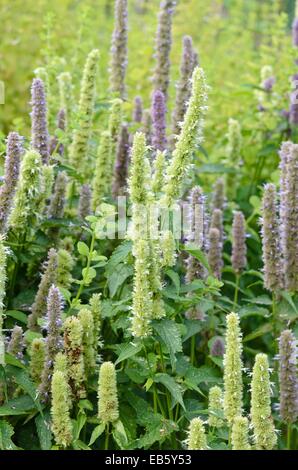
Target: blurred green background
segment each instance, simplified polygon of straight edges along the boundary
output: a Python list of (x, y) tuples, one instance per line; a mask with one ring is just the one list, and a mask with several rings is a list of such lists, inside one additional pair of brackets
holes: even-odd
[[(175, 91), (175, 81), (178, 76), (182, 37), (186, 34), (192, 35), (211, 88), (207, 126), (208, 145), (216, 146), (220, 138), (225, 134), (228, 117), (241, 118), (242, 111), (256, 105), (251, 86), (259, 84), (260, 69), (264, 65), (272, 65), (277, 79), (278, 92), (283, 96), (286, 105), (289, 86), (288, 78), (294, 71), (294, 58), (291, 43), (290, 25), (294, 14), (294, 0), (179, 0), (173, 20), (173, 44), (171, 57), (172, 65), (171, 98)], [(106, 98), (107, 94), (109, 49), (113, 22), (114, 0), (40, 0), (12, 1), (0, 0), (0, 14), (2, 29), (0, 60), (0, 78), (5, 84), (5, 104), (0, 107), (0, 131), (4, 134), (14, 128), (25, 133), (30, 123), (29, 117), (30, 85), (36, 67), (47, 65), (50, 69), (52, 93), (56, 90), (55, 75), (63, 71), (70, 71), (74, 78), (75, 87), (78, 88), (86, 53), (96, 46), (101, 52), (98, 99)], [(140, 93), (148, 107), (150, 99), (152, 69), (154, 65), (154, 46), (159, 0), (129, 0), (129, 60), (127, 81), (129, 102)], [(245, 127), (245, 120), (241, 119)]]

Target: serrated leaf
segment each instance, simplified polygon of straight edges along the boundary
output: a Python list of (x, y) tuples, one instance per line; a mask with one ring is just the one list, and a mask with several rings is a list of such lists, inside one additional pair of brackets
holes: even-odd
[(52, 445), (51, 421), (51, 419), (50, 412), (46, 412), (42, 417), (40, 414), (35, 418), (35, 421), (37, 432), (42, 450), (50, 450)]
[(118, 264), (123, 263), (127, 258), (128, 257), (132, 250), (132, 242), (129, 241), (125, 241), (115, 249), (107, 264), (105, 269), (106, 271), (107, 276), (111, 275)]
[(185, 377), (186, 382), (190, 384), (198, 385), (201, 383), (207, 383), (205, 384), (214, 383), (218, 383), (222, 381), (222, 378), (220, 377), (218, 369), (217, 369), (213, 367), (205, 366), (201, 366), (200, 368), (190, 367), (189, 368), (186, 372)]
[(38, 398), (37, 391), (35, 386), (31, 380), (27, 372), (26, 371), (13, 366), (8, 366), (8, 370), (9, 374), (18, 385), (31, 397), (34, 402), (35, 406), (40, 413), (43, 414), (43, 412), (41, 404)]
[(113, 271), (108, 277), (108, 284), (111, 297), (114, 297), (118, 290), (129, 277), (133, 275), (133, 266), (122, 263), (121, 263), (116, 266), (115, 267)]
[(142, 344), (127, 343), (126, 344), (120, 345), (119, 346), (119, 347), (121, 351), (115, 363), (115, 365), (116, 365), (125, 360), (131, 357), (132, 357), (140, 352), (142, 348)]
[(180, 288), (180, 278), (178, 273), (173, 270), (169, 269), (165, 271), (165, 273), (172, 281), (176, 289), (177, 296), (178, 294), (179, 296)]
[(11, 400), (10, 400), (0, 407), (0, 416), (15, 416), (19, 415), (28, 414), (33, 410), (35, 409), (35, 405), (32, 399), (32, 398), (27, 395), (23, 395), (19, 397)]
[(156, 321), (152, 322), (152, 326), (166, 347), (169, 353), (172, 368), (174, 371), (176, 364), (176, 354), (182, 351), (182, 347), (181, 334), (179, 329), (175, 322), (168, 319), (164, 319), (160, 321)]
[(3, 450), (16, 450), (18, 449), (11, 439), (14, 433), (14, 430), (11, 424), (10, 424), (4, 420), (0, 420), (0, 449)]
[(184, 342), (201, 331), (204, 326), (205, 325), (201, 322), (197, 320), (186, 320), (185, 323), (187, 330), (185, 334), (182, 339), (182, 342)]
[(173, 398), (174, 403), (173, 406), (177, 403), (181, 405), (183, 409), (185, 409), (182, 394), (181, 389), (179, 385), (174, 379), (173, 377), (163, 373), (159, 373), (154, 375), (154, 381), (157, 383), (162, 383), (168, 390), (171, 394)]
[(113, 422), (113, 427), (112, 431), (113, 437), (121, 449), (125, 449), (127, 447), (128, 441), (127, 435), (124, 427), (122, 422), (119, 420), (117, 420), (114, 424)]

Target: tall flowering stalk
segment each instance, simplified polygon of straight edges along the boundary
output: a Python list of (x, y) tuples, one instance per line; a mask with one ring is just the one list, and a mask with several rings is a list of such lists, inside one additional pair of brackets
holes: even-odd
[(20, 326), (16, 325), (15, 325), (12, 331), (10, 340), (8, 344), (7, 351), (10, 354), (14, 356), (18, 359), (21, 360), (23, 359), (24, 341), (24, 334), (23, 330)]
[(247, 418), (242, 416), (239, 416), (235, 417), (234, 422), (232, 428), (232, 433), (231, 437), (232, 449), (237, 451), (242, 450), (251, 450), (251, 447), (249, 443), (249, 422)]
[[(190, 199), (190, 233), (188, 237), (187, 242), (197, 248), (205, 252), (207, 247), (206, 232), (207, 231), (208, 219), (206, 211), (205, 197), (200, 187), (194, 187), (191, 192)], [(186, 282), (190, 283), (198, 278), (205, 278), (207, 273), (205, 268), (199, 260), (193, 256), (189, 254), (186, 264)]]
[(199, 418), (193, 418), (190, 423), (188, 434), (186, 442), (188, 451), (189, 450), (207, 450), (207, 442), (204, 425), (203, 421)]
[(282, 198), (282, 214), (283, 218), (282, 237), (283, 259), (285, 278), (285, 286), (289, 291), (296, 292), (298, 289), (298, 196), (298, 145), (293, 144), (287, 157), (286, 168), (285, 182), (283, 182), (285, 193)]
[[(234, 168), (238, 169), (240, 165), (241, 161), (242, 144), (242, 140), (241, 127), (239, 121), (233, 119), (229, 119), (228, 126), (228, 133), (227, 135), (228, 139), (227, 150), (226, 148), (227, 156), (227, 160), (228, 164)], [(227, 187), (230, 192), (232, 197), (234, 197), (236, 192), (236, 184), (238, 177), (238, 172), (235, 174), (227, 174)]]
[(54, 435), (56, 444), (64, 448), (70, 445), (72, 441), (72, 433), (73, 429), (70, 414), (71, 409), (70, 388), (67, 379), (67, 373), (60, 370), (55, 370), (52, 380), (51, 387), (51, 394), (52, 398), (51, 407), (51, 411), (52, 423), (51, 428)]
[(110, 156), (109, 167), (108, 169), (109, 173), (108, 178), (109, 176), (108, 184), (110, 188), (113, 172), (116, 156), (116, 151), (119, 138), (121, 132), (122, 116), (122, 99), (115, 99), (112, 103), (108, 126), (108, 130), (110, 134), (111, 141), (110, 142), (111, 149), (110, 150)]
[(218, 178), (215, 183), (213, 188), (212, 201), (212, 206), (213, 210), (218, 209), (222, 211), (224, 210), (225, 206), (225, 182), (223, 178)]
[(115, 200), (117, 196), (125, 195), (126, 191), (128, 173), (129, 153), (129, 136), (128, 129), (127, 125), (123, 125), (122, 124), (116, 152), (116, 158), (114, 168), (112, 188), (112, 194)]
[(29, 355), (30, 359), (29, 368), (30, 375), (35, 383), (38, 385), (40, 384), (45, 360), (45, 348), (46, 344), (43, 338), (34, 338), (30, 346), (29, 351)]
[(86, 373), (94, 371), (96, 364), (96, 351), (94, 347), (95, 343), (94, 338), (94, 319), (91, 311), (87, 308), (82, 308), (79, 312), (78, 317), (81, 323), (83, 330), (83, 336), (82, 340), (83, 346), (84, 364), (84, 368)]
[(53, 165), (44, 165), (41, 167), (40, 184), (40, 189), (39, 196), (37, 202), (37, 213), (41, 215), (45, 213), (53, 192), (54, 176), (54, 169)]
[(127, 48), (128, 28), (127, 21), (128, 11), (127, 4), (127, 0), (115, 0), (115, 21), (112, 38), (110, 68), (110, 87), (112, 92), (123, 98), (125, 97), (125, 79), (127, 64), (127, 59), (128, 55)]
[(151, 334), (150, 322), (152, 318), (152, 312), (153, 308), (152, 301), (152, 293), (150, 287), (150, 281), (148, 275), (149, 261), (150, 252), (147, 240), (140, 239), (134, 248), (135, 259), (134, 274), (133, 300), (132, 305), (132, 333), (134, 336), (142, 338)]
[(228, 137), (227, 154), (230, 163), (234, 163), (238, 164), (241, 158), (242, 142), (241, 127), (239, 121), (233, 119), (229, 119), (228, 126)]
[(11, 210), (19, 175), (20, 159), (23, 152), (22, 139), (17, 132), (10, 132), (7, 139), (4, 176), (4, 182), (0, 189), (0, 233), (5, 233), (7, 226), (7, 221)]
[(64, 214), (65, 198), (67, 182), (67, 177), (65, 172), (59, 172), (56, 178), (54, 189), (48, 210), (48, 218), (62, 218)]
[(291, 431), (291, 424), (297, 420), (298, 416), (298, 391), (297, 360), (298, 356), (297, 349), (297, 341), (291, 330), (284, 330), (281, 334), (279, 341), (279, 376), (280, 398), (280, 414), (282, 421), (288, 425), (288, 447), (290, 447)]
[(58, 77), (59, 94), (60, 104), (60, 109), (63, 109), (65, 114), (65, 129), (67, 130), (69, 126), (71, 118), (73, 101), (73, 91), (72, 78), (70, 72), (62, 72)]
[(132, 334), (138, 337), (147, 336), (150, 332), (150, 320), (152, 317), (152, 296), (151, 285), (150, 254), (151, 247), (148, 238), (148, 192), (150, 187), (149, 182), (149, 164), (146, 154), (147, 150), (144, 133), (137, 133), (134, 138), (131, 156), (131, 173), (129, 181), (129, 189), (132, 205), (132, 227), (130, 231), (131, 238), (133, 239), (133, 253), (135, 257), (134, 278), (132, 316)]
[(133, 117), (133, 121), (136, 123), (140, 123), (142, 122), (143, 112), (143, 104), (142, 99), (140, 96), (136, 96), (134, 100)]
[(161, 152), (165, 150), (167, 145), (166, 130), (166, 111), (165, 98), (163, 93), (159, 90), (154, 90), (152, 97), (152, 111), (151, 109), (152, 117), (152, 144), (155, 149), (161, 151)]
[(83, 348), (83, 338), (84, 330), (79, 318), (72, 316), (67, 317), (63, 325), (64, 335), (64, 347), (67, 358), (68, 366), (68, 371), (69, 381), (73, 396), (77, 399), (86, 397), (86, 392), (84, 384), (85, 380), (85, 374)]
[(96, 81), (99, 55), (99, 50), (95, 49), (89, 53), (87, 58), (83, 73), (78, 110), (78, 120), (77, 127), (74, 131), (73, 136), (73, 140), (71, 145), (69, 154), (70, 162), (81, 174), (84, 178), (90, 176), (89, 147), (89, 141), (91, 134), (91, 129), (94, 110)]
[(292, 90), (293, 90), (290, 94), (290, 115), (289, 119), (292, 126), (297, 126), (298, 124), (298, 104), (297, 100), (298, 90), (298, 75), (297, 73), (292, 76)]
[(275, 446), (277, 442), (277, 438), (271, 413), (271, 396), (270, 373), (267, 355), (265, 354), (257, 354), (255, 360), (253, 371), (251, 386), (251, 418), (254, 434), (255, 445), (258, 450), (272, 450)]
[(158, 26), (156, 38), (155, 55), (156, 53), (156, 65), (153, 78), (154, 88), (156, 90), (160, 90), (164, 95), (167, 100), (168, 89), (170, 80), (169, 78), (170, 72), (170, 55), (172, 40), (172, 17), (175, 5), (175, 1), (171, 0), (163, 0), (160, 5), (160, 10), (158, 20)]
[[(194, 68), (194, 53), (192, 39), (190, 36), (183, 36), (183, 48), (180, 69), (180, 78), (176, 86), (176, 97), (174, 110), (172, 114), (172, 132), (173, 136), (179, 135), (184, 117), (191, 94), (191, 79)], [(171, 143), (173, 148), (175, 145), (175, 136)]]
[(276, 189), (274, 184), (267, 184), (264, 188), (264, 192), (262, 206), (262, 232), (263, 252), (264, 274), (264, 284), (267, 289), (273, 292), (275, 292), (282, 287), (283, 282), (280, 243), (278, 212), (277, 211), (277, 204)]
[(83, 184), (81, 187), (79, 200), (78, 211), (79, 218), (83, 220), (91, 213), (91, 200), (92, 196), (91, 189), (89, 184)]
[(49, 250), (47, 260), (43, 267), (43, 272), (36, 296), (33, 304), (31, 309), (31, 313), (28, 318), (28, 328), (33, 331), (39, 331), (38, 319), (42, 317), (46, 313), (47, 303), (47, 299), (49, 292), (50, 288), (52, 284), (56, 284), (57, 276), (57, 269), (58, 263), (57, 252), (53, 248)]
[(209, 232), (209, 243), (208, 260), (211, 271), (216, 278), (220, 280), (223, 265), (222, 256), (222, 249), (221, 234), (217, 228), (211, 228)]
[[(59, 143), (59, 139), (55, 134), (52, 138), (51, 136), (50, 145), (50, 155), (57, 153), (61, 156), (63, 155), (64, 151), (64, 145), (61, 143)], [(56, 126), (57, 130), (59, 130), (63, 132), (65, 132), (66, 128), (66, 114), (64, 109), (60, 109), (57, 115)]]
[(223, 394), (221, 388), (217, 386), (213, 386), (209, 391), (208, 404), (208, 415), (209, 413), (208, 422), (209, 426), (217, 428), (221, 428), (224, 424), (224, 420), (216, 415), (223, 412)]
[(43, 164), (47, 164), (49, 160), (49, 137), (47, 119), (47, 108), (45, 86), (42, 80), (36, 77), (33, 81), (31, 91), (31, 100), (32, 110), (31, 117), (32, 127), (31, 134), (32, 142), (32, 146), (41, 156)]
[(243, 403), (242, 402), (243, 387), (242, 374), (243, 365), (242, 362), (242, 334), (240, 328), (238, 315), (235, 313), (230, 313), (227, 317), (227, 325), (225, 341), (226, 339), (226, 349), (224, 357), (224, 415), (231, 427), (236, 416), (241, 416)]
[(3, 326), (3, 319), (4, 301), (5, 295), (6, 273), (6, 266), (7, 254), (6, 249), (4, 245), (4, 237), (0, 233), (0, 365), (5, 365), (5, 349), (4, 345)]
[(178, 197), (181, 190), (181, 185), (185, 177), (191, 161), (194, 148), (196, 142), (202, 142), (202, 137), (203, 117), (206, 111), (207, 93), (208, 88), (206, 84), (204, 71), (200, 68), (196, 68), (193, 73), (192, 80), (192, 92), (191, 97), (178, 140), (177, 141), (173, 155), (167, 171), (167, 179), (165, 187), (165, 205), (169, 207), (173, 204), (174, 200)]
[(21, 163), (20, 174), (16, 192), (13, 203), (13, 207), (9, 217), (8, 224), (9, 226), (19, 237), (25, 234), (28, 226), (32, 227), (38, 214), (37, 215), (38, 203), (38, 198), (40, 194), (41, 172), (41, 159), (40, 154), (33, 150), (31, 150), (26, 152)]
[(165, 152), (157, 151), (156, 156), (153, 163), (153, 167), (154, 173), (153, 171), (152, 187), (152, 191), (156, 198), (162, 192), (164, 181), (164, 174), (166, 166), (165, 157)]
[(114, 364), (110, 362), (105, 362), (100, 366), (98, 385), (98, 417), (106, 426), (109, 423), (113, 423), (118, 420), (119, 416), (118, 403), (118, 396), (117, 389), (116, 372)]
[(110, 175), (111, 149), (111, 137), (110, 132), (106, 131), (101, 134), (101, 141), (98, 150), (95, 173), (94, 178), (92, 184), (92, 207), (93, 211), (96, 211), (97, 207), (103, 202), (103, 198), (109, 190)]
[(282, 247), (282, 250), (284, 253), (285, 247), (286, 236), (285, 231), (286, 224), (287, 206), (287, 200), (288, 194), (287, 196), (288, 162), (289, 157), (293, 144), (290, 140), (282, 143), (281, 148), (279, 153), (280, 159), (279, 170), (280, 168), (280, 189), (279, 193), (280, 199), (280, 208), (279, 212), (280, 224), (280, 235)]
[(221, 209), (214, 209), (212, 213), (212, 214), (210, 222), (210, 228), (212, 229), (214, 228), (218, 230), (220, 235), (220, 239), (221, 249), (223, 248), (224, 236), (223, 218), (223, 214)]
[(60, 288), (69, 289), (73, 281), (71, 273), (75, 265), (75, 261), (71, 253), (65, 249), (59, 248), (57, 255), (57, 277), (56, 275), (57, 282), (57, 286)]
[(62, 323), (61, 315), (62, 313), (62, 299), (58, 288), (52, 285), (49, 291), (47, 302), (47, 331), (44, 366), (41, 378), (41, 382), (39, 387), (39, 391), (43, 401), (48, 402), (51, 388), (51, 384), (55, 358), (59, 351), (61, 351), (63, 346), (61, 337)]
[(238, 302), (238, 297), (240, 278), (242, 272), (246, 266), (247, 262), (246, 253), (247, 253), (246, 240), (245, 221), (243, 213), (240, 211), (236, 211), (233, 218), (232, 233), (232, 254), (231, 258), (232, 264), (236, 277), (236, 282), (234, 298), (234, 307), (236, 307)]

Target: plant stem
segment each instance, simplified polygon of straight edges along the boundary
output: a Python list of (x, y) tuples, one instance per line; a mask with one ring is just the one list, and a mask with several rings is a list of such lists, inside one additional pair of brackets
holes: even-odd
[(105, 450), (109, 450), (109, 424), (108, 422), (106, 426), (105, 441)]
[(238, 274), (236, 274), (235, 291), (234, 296), (234, 300), (233, 309), (237, 309), (236, 308), (238, 304), (239, 287), (240, 281), (240, 275)]
[(196, 342), (196, 338), (194, 334), (191, 338), (191, 355), (190, 360), (191, 358), (191, 363), (194, 367), (195, 363), (195, 356)]
[(291, 435), (292, 427), (290, 423), (287, 426), (287, 450), (291, 450)]
[[(87, 261), (85, 275), (86, 276), (83, 277), (88, 278), (88, 275), (92, 259), (92, 254), (94, 249), (95, 239), (95, 230), (92, 234), (92, 236)], [(84, 280), (82, 280), (78, 290), (77, 294), (75, 298), (72, 302), (71, 307), (75, 306), (80, 298), (82, 292), (85, 285), (83, 281)]]

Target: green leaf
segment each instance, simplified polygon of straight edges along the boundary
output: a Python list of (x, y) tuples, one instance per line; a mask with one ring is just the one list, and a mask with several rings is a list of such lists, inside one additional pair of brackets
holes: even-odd
[(90, 440), (88, 446), (91, 446), (98, 438), (104, 432), (105, 428), (105, 425), (106, 424), (102, 423), (100, 424), (94, 428), (93, 432), (92, 432)]
[(88, 257), (89, 255), (89, 248), (86, 243), (85, 243), (81, 241), (80, 240), (77, 244), (77, 248), (79, 253), (84, 256)]
[(118, 290), (129, 277), (133, 275), (133, 266), (122, 263), (121, 263), (116, 266), (115, 267), (113, 271), (108, 277), (108, 284), (111, 297), (114, 297)]
[(167, 269), (165, 272), (165, 273), (172, 281), (176, 289), (176, 293), (179, 295), (180, 289), (180, 278), (178, 273), (171, 269)]
[(51, 419), (50, 412), (49, 411), (43, 414), (45, 415), (43, 416), (39, 414), (35, 419), (35, 421), (37, 432), (42, 450), (50, 450), (52, 445), (51, 421)]
[(0, 420), (0, 449), (3, 450), (15, 450), (19, 449), (15, 445), (11, 439), (14, 433), (14, 430), (11, 424), (10, 424), (4, 420)]
[(5, 313), (6, 316), (9, 316), (21, 322), (22, 323), (27, 325), (28, 320), (28, 316), (24, 313), (20, 311), (16, 310), (7, 310)]
[(266, 323), (261, 326), (261, 327), (257, 329), (253, 332), (244, 337), (243, 342), (247, 342), (257, 338), (264, 335), (265, 334), (271, 332), (273, 327), (271, 323)]
[(222, 379), (220, 376), (218, 369), (217, 369), (213, 367), (206, 366), (202, 366), (199, 368), (192, 367), (190, 366), (186, 372), (185, 377), (185, 381), (189, 384), (199, 385), (201, 383), (209, 384), (212, 383), (218, 383), (222, 381)]
[(119, 245), (114, 251), (107, 264), (105, 269), (107, 277), (111, 275), (118, 264), (123, 263), (131, 253), (132, 249), (132, 242), (130, 241), (125, 241)]
[(113, 424), (113, 429), (112, 431), (113, 437), (116, 442), (120, 448), (120, 449), (124, 449), (127, 447), (128, 441), (127, 435), (124, 427), (122, 422), (119, 420), (118, 420), (114, 423)]
[(174, 380), (175, 379), (167, 374), (161, 373), (155, 374), (154, 379), (155, 383), (161, 383), (168, 389), (172, 396), (174, 400), (173, 407), (177, 402), (183, 407), (181, 408), (185, 409), (182, 395), (180, 385), (179, 387), (178, 383)]
[(125, 360), (137, 354), (141, 351), (143, 345), (139, 344), (129, 343), (124, 343), (126, 344), (119, 345), (120, 353), (117, 360), (116, 359), (115, 365), (116, 365)]
[(166, 347), (169, 353), (171, 362), (172, 369), (174, 370), (176, 365), (176, 354), (182, 351), (182, 344), (180, 331), (176, 323), (172, 320), (164, 319), (160, 321), (153, 321), (152, 325), (154, 329)]
[(210, 274), (210, 269), (208, 261), (206, 256), (204, 252), (196, 247), (190, 244), (184, 246), (184, 250), (186, 251), (201, 262), (202, 264), (208, 271)]
[(89, 268), (85, 267), (87, 268), (83, 268), (82, 273), (83, 281), (86, 286), (89, 285), (96, 276), (96, 271), (94, 268), (90, 267)]
[(23, 395), (19, 397), (11, 400), (10, 400), (0, 407), (0, 416), (15, 416), (19, 415), (28, 414), (32, 412), (35, 408), (35, 406), (34, 402), (31, 397), (27, 395)]
[(27, 372), (16, 367), (12, 366), (8, 366), (8, 370), (9, 374), (18, 385), (31, 397), (34, 402), (35, 406), (42, 415), (43, 413), (42, 407), (39, 400), (37, 396), (37, 391), (35, 386), (31, 380)]
[(22, 369), (26, 369), (25, 365), (19, 360), (12, 355), (8, 353), (5, 353), (5, 362), (8, 366), (9, 365), (15, 366)]
[(298, 311), (296, 306), (291, 296), (288, 292), (284, 291), (281, 292), (282, 297), (286, 300), (293, 309), (295, 311), (296, 315), (298, 315)]
[(79, 440), (75, 440), (72, 444), (73, 448), (76, 450), (91, 450), (84, 442), (78, 439)]
[(74, 441), (77, 441), (79, 438), (81, 431), (85, 424), (87, 420), (87, 417), (85, 413), (81, 410), (80, 410), (75, 421), (73, 420), (74, 425), (73, 428), (73, 435)]
[(201, 331), (204, 325), (203, 323), (197, 320), (186, 320), (185, 323), (187, 330), (185, 334), (182, 339), (182, 342), (184, 342), (188, 340), (191, 337), (195, 335), (200, 331)]

